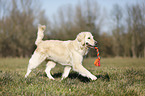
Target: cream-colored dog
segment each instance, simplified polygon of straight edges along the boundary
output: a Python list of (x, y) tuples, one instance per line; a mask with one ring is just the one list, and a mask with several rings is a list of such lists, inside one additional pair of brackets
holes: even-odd
[(96, 80), (97, 78), (97, 77), (93, 75), (86, 69), (82, 66), (83, 56), (87, 54), (88, 52), (88, 45), (91, 46), (95, 46), (95, 41), (93, 38), (92, 34), (89, 32), (82, 32), (78, 34), (76, 39), (71, 41), (66, 41), (52, 40), (48, 40), (44, 41), (42, 40), (44, 36), (44, 32), (46, 27), (44, 26), (46, 25), (39, 25), (38, 27), (38, 31), (37, 38), (35, 43), (37, 46), (37, 47), (29, 61), (27, 72), (25, 76), (26, 77), (28, 76), (32, 69), (36, 68), (39, 65), (46, 59), (48, 59), (49, 60), (46, 66), (46, 67), (45, 71), (49, 79), (54, 79), (50, 73), (51, 69), (55, 67), (56, 63), (56, 62), (60, 64), (65, 66), (63, 76), (62, 74), (62, 79), (67, 78), (71, 69), (72, 67), (73, 69), (73, 70), (78, 72), (82, 75), (92, 79), (92, 80)]

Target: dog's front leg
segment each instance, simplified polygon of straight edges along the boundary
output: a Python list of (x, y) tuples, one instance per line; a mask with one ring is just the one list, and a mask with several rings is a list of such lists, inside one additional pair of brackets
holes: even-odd
[(82, 66), (82, 62), (83, 58), (80, 54), (74, 53), (76, 54), (73, 54), (72, 58), (73, 56), (73, 62), (72, 67), (73, 65), (73, 70), (78, 72), (82, 75), (92, 79), (92, 80), (96, 80), (98, 78), (92, 74), (86, 69)]
[(75, 65), (73, 68), (75, 69), (73, 70), (79, 72), (82, 76), (86, 76), (87, 77), (92, 79), (90, 80), (96, 80), (98, 78), (92, 74), (80, 64)]

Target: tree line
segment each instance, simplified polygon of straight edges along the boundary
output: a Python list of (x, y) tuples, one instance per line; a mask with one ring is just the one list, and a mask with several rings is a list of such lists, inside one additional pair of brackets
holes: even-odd
[[(106, 57), (122, 56), (125, 57), (145, 57), (145, 2), (140, 3), (132, 5), (127, 5), (123, 8), (118, 5), (114, 5), (109, 15), (110, 16), (109, 20), (111, 21), (109, 25), (111, 33), (105, 32), (100, 32), (103, 27), (106, 17), (102, 11), (96, 0), (84, 0), (84, 2), (78, 2), (78, 4), (74, 6), (70, 5), (65, 5), (60, 7), (52, 19), (46, 17), (45, 12), (41, 7), (39, 0), (14, 0), (8, 1), (4, 0), (0, 0), (0, 57), (29, 57), (35, 49), (36, 47), (34, 43), (36, 39), (37, 27), (38, 24), (44, 24), (48, 27), (45, 33), (45, 40), (53, 39), (66, 40), (71, 40), (75, 39), (77, 34), (82, 31), (90, 31), (94, 35), (94, 39), (98, 40), (98, 44), (100, 51), (101, 56)], [(96, 53), (92, 48), (87, 56), (96, 56)]]

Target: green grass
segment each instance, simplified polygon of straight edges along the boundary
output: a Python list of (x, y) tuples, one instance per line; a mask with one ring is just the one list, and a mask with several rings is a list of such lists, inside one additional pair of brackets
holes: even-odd
[(96, 60), (93, 58), (84, 60), (83, 64), (91, 73), (95, 74), (98, 78), (96, 81), (92, 81), (89, 79), (80, 75), (73, 71), (71, 71), (69, 77), (62, 81), (61, 80), (61, 75), (63, 71), (63, 66), (59, 65), (56, 66), (51, 72), (53, 76), (54, 76), (56, 80), (55, 81), (47, 79), (45, 72), (44, 73), (45, 67), (45, 63), (47, 62), (43, 62), (39, 67), (34, 70), (30, 74), (27, 79), (24, 78), (27, 68), (29, 59), (11, 58), (0, 58), (0, 96), (4, 96), (8, 95), (12, 96), (21, 95), (27, 96), (26, 95), (32, 96), (30, 95), (37, 96), (56, 96), (60, 95), (64, 96), (83, 96), (81, 95), (90, 96), (144, 96), (145, 94), (145, 59), (120, 58), (102, 58), (101, 61), (101, 67), (97, 67), (92, 63)]

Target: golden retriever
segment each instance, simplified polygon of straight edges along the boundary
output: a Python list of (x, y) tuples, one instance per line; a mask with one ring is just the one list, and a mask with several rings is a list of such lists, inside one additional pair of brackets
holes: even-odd
[(85, 76), (89, 78), (91, 78), (91, 80), (96, 80), (97, 78), (97, 77), (91, 74), (88, 70), (84, 68), (82, 64), (83, 58), (83, 56), (87, 54), (89, 49), (88, 45), (91, 46), (95, 46), (96, 41), (93, 38), (92, 34), (89, 32), (82, 32), (78, 34), (75, 40), (66, 41), (52, 40), (47, 40), (43, 41), (44, 33), (46, 26), (44, 25), (39, 25), (38, 28), (37, 38), (35, 43), (37, 46), (37, 47), (29, 61), (27, 72), (25, 76), (26, 77), (28, 76), (32, 69), (36, 68), (39, 65), (46, 59), (48, 59), (48, 64), (47, 62), (45, 71), (49, 79), (54, 79), (50, 73), (51, 69), (55, 67), (56, 63), (56, 62), (60, 64), (65, 66), (63, 75), (62, 76), (62, 80), (67, 77), (68, 77), (69, 73), (71, 69), (71, 68), (75, 71), (79, 73), (83, 76)]

